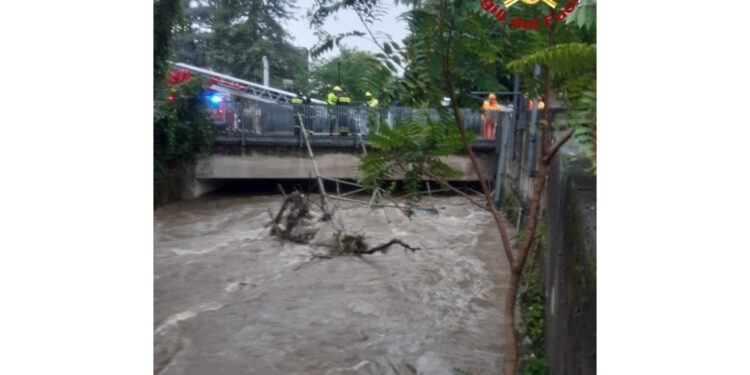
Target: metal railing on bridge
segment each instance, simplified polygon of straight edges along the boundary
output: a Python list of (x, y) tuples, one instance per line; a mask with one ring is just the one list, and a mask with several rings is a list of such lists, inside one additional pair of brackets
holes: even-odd
[[(304, 122), (304, 126), (313, 137), (341, 136), (358, 137), (359, 141), (354, 143), (355, 148), (365, 141), (368, 133), (380, 124), (394, 128), (407, 118), (420, 113), (426, 114), (436, 121), (440, 114), (436, 108), (420, 109), (405, 107), (386, 107), (372, 108), (365, 106), (334, 106), (311, 104), (297, 105), (289, 104), (263, 103), (252, 101), (235, 102), (227, 103), (226, 111), (231, 114), (224, 122), (217, 126), (217, 135), (225, 139), (261, 138), (279, 136), (294, 136), (300, 138), (300, 119)], [(531, 111), (526, 108), (516, 111), (505, 111), (495, 118), (496, 124), (495, 139), (483, 139), (481, 111), (473, 109), (460, 109), (465, 128), (478, 135), (478, 140), (504, 154), (504, 163), (508, 164), (508, 172), (512, 175), (534, 177), (536, 160), (538, 150), (536, 130), (540, 116), (536, 116), (536, 123), (531, 123)], [(564, 123), (565, 107), (550, 107), (552, 123)]]
[[(439, 116), (438, 110), (433, 108), (425, 109), (418, 109), (407, 107), (383, 107), (373, 108), (365, 106), (334, 106), (310, 104), (297, 105), (289, 104), (249, 102), (230, 102), (225, 110), (232, 114), (228, 120), (218, 126), (219, 134), (229, 136), (238, 136), (243, 133), (247, 135), (299, 135), (299, 119), (303, 119), (305, 128), (317, 135), (358, 135), (366, 136), (372, 128), (381, 123), (394, 129), (402, 121), (419, 113), (426, 114), (436, 121)], [(471, 109), (461, 109), (465, 128), (481, 135), (481, 115), (478, 111)]]

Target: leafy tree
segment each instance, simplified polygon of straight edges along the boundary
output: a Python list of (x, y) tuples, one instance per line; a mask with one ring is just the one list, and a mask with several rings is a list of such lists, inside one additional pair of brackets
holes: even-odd
[(262, 55), (268, 59), (272, 85), (277, 87), (281, 86), (281, 78), (293, 78), (306, 71), (308, 58), (306, 49), (294, 47), (288, 40), (289, 35), (280, 23), (285, 19), (290, 18), (294, 0), (211, 0), (193, 1), (183, 0), (183, 8), (187, 19), (185, 32), (178, 37), (175, 50), (177, 59), (195, 65), (209, 67), (216, 71), (257, 82), (262, 81)]
[(566, 22), (569, 24), (576, 24), (579, 28), (587, 30), (595, 29), (596, 25), (596, 0), (579, 0), (579, 4), (577, 6), (577, 10), (567, 18)]
[(446, 186), (450, 186), (445, 180), (455, 178), (460, 175), (446, 164), (440, 160), (440, 157), (454, 154), (462, 149), (462, 144), (449, 116), (444, 112), (436, 119), (430, 116), (425, 112), (418, 112), (414, 116), (406, 117), (393, 129), (387, 126), (381, 126), (380, 130), (369, 134), (368, 138), (371, 146), (376, 152), (363, 156), (358, 168), (363, 173), (359, 183), (371, 190), (384, 185), (387, 180), (392, 180), (396, 174), (404, 174), (404, 183), (414, 200), (418, 198), (419, 183), (423, 178), (437, 179)]
[(592, 160), (592, 167), (595, 174), (596, 172), (596, 90), (591, 90), (583, 92), (580, 98), (572, 109), (568, 121), (575, 129), (573, 135), (578, 142), (584, 147), (584, 156)]
[(170, 49), (173, 39), (173, 32), (183, 19), (181, 10), (179, 0), (156, 0), (154, 3), (154, 86), (157, 87), (161, 84), (168, 70), (168, 60), (171, 52)]
[[(408, 0), (400, 2), (414, 7), (401, 16), (408, 22), (411, 33), (401, 45), (387, 36), (375, 36), (368, 26), (381, 19), (385, 2), (378, 0), (359, 0), (349, 1), (321, 0), (320, 5), (311, 15), (311, 25), (321, 28), (326, 17), (342, 9), (353, 10), (359, 17), (361, 24), (351, 31), (332, 36), (324, 30), (317, 30), (321, 41), (312, 51), (313, 57), (333, 48), (345, 37), (369, 35), (382, 52), (375, 54), (387, 68), (395, 73), (400, 67), (404, 72), (403, 77), (395, 80), (389, 87), (388, 96), (393, 100), (399, 100), (404, 104), (418, 107), (425, 106), (437, 106), (443, 97), (433, 89), (437, 85), (438, 89), (442, 89), (442, 77), (434, 73), (441, 63), (439, 59), (426, 59), (426, 55), (432, 54), (432, 48), (440, 48), (439, 37), (432, 40), (423, 36), (433, 35), (437, 27), (435, 15), (442, 3), (440, 0)], [(454, 86), (460, 107), (478, 107), (481, 103), (467, 94), (471, 91), (503, 91), (512, 86), (513, 74), (506, 66), (507, 62), (544, 47), (544, 40), (540, 34), (511, 28), (498, 22), (493, 16), (483, 11), (476, 3), (465, 1), (450, 2), (459, 7), (461, 14), (452, 19), (452, 38), (455, 42), (452, 47), (451, 59), (456, 70)], [(511, 15), (529, 18), (541, 16), (542, 12), (536, 7), (518, 7)]]
[(184, 167), (193, 167), (199, 158), (208, 154), (213, 142), (213, 133), (215, 126), (205, 111), (202, 82), (200, 78), (194, 78), (186, 82), (180, 83), (170, 88), (169, 93), (171, 100), (161, 100), (157, 101), (154, 112), (154, 175), (155, 203), (159, 203), (161, 197), (160, 193), (168, 178), (178, 176)]
[(169, 87), (167, 101), (160, 97), (165, 88), (166, 74), (169, 69), (168, 63), (175, 34), (184, 21), (179, 0), (155, 0), (154, 5), (154, 84), (155, 92), (154, 115), (154, 190), (155, 204), (159, 204), (162, 197), (161, 193), (167, 179), (178, 176), (183, 167), (194, 165), (198, 157), (207, 154), (212, 144), (214, 125), (208, 117), (201, 102), (202, 82), (198, 78)]
[(181, 9), (185, 19), (184, 23), (175, 37), (174, 49), (174, 57), (176, 61), (182, 62), (197, 66), (204, 67), (210, 66), (210, 51), (212, 47), (212, 39), (213, 33), (209, 26), (212, 18), (211, 9), (205, 2), (195, 2), (192, 0), (181, 0)]
[(567, 124), (575, 128), (573, 135), (582, 147), (584, 155), (592, 160), (592, 165), (594, 172), (596, 167), (596, 44), (576, 43), (567, 43), (553, 46), (510, 62), (507, 67), (515, 71), (524, 72), (528, 75), (536, 64), (547, 65), (551, 80), (555, 82), (556, 89), (561, 93), (560, 97), (568, 103), (571, 109)]
[[(341, 55), (314, 64), (310, 72), (310, 81), (308, 85), (300, 84), (302, 88), (307, 89), (313, 96), (323, 97), (331, 90), (332, 86), (338, 84), (344, 87), (355, 102), (363, 100), (365, 92), (369, 91), (378, 98), (386, 89), (393, 77), (391, 71), (384, 67), (374, 55), (368, 52), (353, 49), (341, 48)], [(340, 70), (340, 82), (339, 79), (339, 66)]]
[(556, 45), (524, 56), (518, 59), (509, 62), (507, 66), (512, 71), (521, 73), (529, 80), (533, 79), (531, 73), (535, 65), (551, 66), (550, 73), (554, 88), (563, 94), (558, 98), (574, 104), (580, 97), (583, 91), (595, 89), (596, 79), (596, 48), (595, 44), (577, 43), (567, 43)]

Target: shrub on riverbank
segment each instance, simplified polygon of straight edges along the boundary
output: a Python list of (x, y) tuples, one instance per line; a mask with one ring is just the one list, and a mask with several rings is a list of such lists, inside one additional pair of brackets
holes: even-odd
[(178, 84), (169, 88), (166, 98), (155, 102), (154, 115), (154, 204), (158, 205), (179, 195), (180, 191), (181, 174), (187, 169), (192, 169), (199, 158), (209, 154), (213, 139), (214, 125), (204, 109), (202, 94), (203, 90), (201, 79), (195, 78)]

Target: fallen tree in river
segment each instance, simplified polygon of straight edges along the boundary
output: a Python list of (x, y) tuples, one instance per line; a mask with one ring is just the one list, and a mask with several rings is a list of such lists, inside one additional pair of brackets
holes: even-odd
[(310, 206), (309, 199), (299, 192), (295, 191), (284, 199), (282, 206), (269, 225), (272, 226), (271, 233), (277, 237), (299, 243), (307, 243), (317, 234), (319, 227), (316, 223), (322, 221), (322, 217), (316, 218), (310, 210)]
[(319, 214), (311, 210), (309, 196), (296, 191), (287, 196), (277, 214), (272, 216), (272, 221), (268, 224), (271, 228), (271, 234), (279, 238), (297, 243), (309, 243), (318, 233), (327, 222), (335, 228), (332, 241), (326, 245), (330, 250), (330, 256), (318, 255), (313, 258), (328, 258), (335, 255), (370, 255), (378, 252), (386, 254), (392, 245), (400, 245), (406, 250), (413, 252), (421, 249), (412, 246), (399, 239), (393, 238), (386, 242), (376, 246), (370, 247), (365, 240), (365, 233), (347, 234), (341, 223), (337, 229), (335, 223), (326, 212)]

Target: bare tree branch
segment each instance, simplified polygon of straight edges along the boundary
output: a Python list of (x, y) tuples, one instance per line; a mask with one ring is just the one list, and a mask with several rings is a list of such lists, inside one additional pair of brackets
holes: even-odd
[(551, 146), (548, 152), (544, 157), (544, 162), (548, 164), (555, 155), (559, 149), (566, 141), (570, 139), (573, 133), (573, 129), (567, 131), (564, 135)]
[(386, 255), (388, 249), (391, 245), (398, 244), (409, 250), (413, 252), (421, 250), (421, 248), (417, 247), (413, 247), (409, 245), (398, 239), (391, 239), (389, 242), (379, 245), (364, 251), (359, 251), (354, 253), (355, 255), (364, 254), (370, 255), (376, 252), (381, 252)]
[[(387, 56), (389, 55), (381, 45), (376, 38), (359, 12), (359, 11), (355, 10), (355, 12), (359, 18), (366, 30), (368, 32), (372, 39), (373, 43), (375, 43), (380, 50)], [(394, 60), (391, 60), (403, 70), (405, 70), (405, 69), (401, 64)]]
[(449, 49), (443, 63), (443, 73), (446, 83), (452, 111), (454, 116), (455, 122), (465, 150), (470, 158), (472, 164), (472, 168), (479, 178), (481, 188), (488, 206), (493, 215), (493, 217), (500, 232), (504, 252), (510, 265), (514, 264), (514, 257), (512, 253), (508, 234), (500, 215), (490, 194), (487, 182), (481, 171), (475, 155), (466, 135), (460, 113), (458, 108), (450, 75)]
[(474, 200), (472, 197), (465, 193), (454, 187), (448, 182), (426, 170), (423, 170), (422, 173), (428, 177), (434, 180), (445, 187), (468, 200), (469, 202), (485, 210), (489, 210), (486, 206)]

